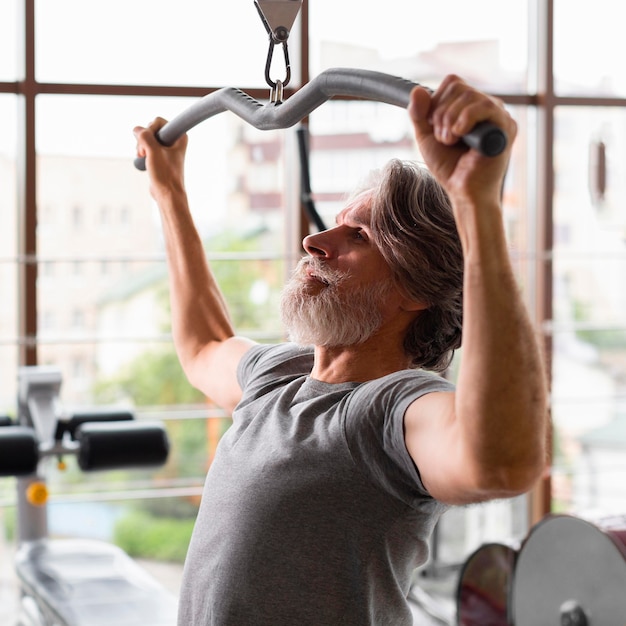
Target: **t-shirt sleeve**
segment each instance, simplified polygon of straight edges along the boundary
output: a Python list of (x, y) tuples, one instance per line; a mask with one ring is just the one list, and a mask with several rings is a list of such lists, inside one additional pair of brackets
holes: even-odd
[(354, 461), (377, 486), (412, 507), (417, 507), (429, 495), (422, 483), (419, 472), (406, 447), (404, 436), (404, 416), (410, 404), (423, 395), (434, 392), (451, 392), (455, 387), (448, 381), (435, 374), (421, 371), (407, 370), (363, 385), (356, 390), (346, 408), (344, 427), (348, 446)]
[(264, 355), (268, 354), (276, 346), (265, 344), (257, 344), (249, 349), (243, 356), (238, 364), (237, 373), (237, 378), (239, 383), (242, 388), (245, 388), (249, 380), (253, 374), (255, 368)]
[(240, 360), (237, 371), (238, 382), (244, 391), (244, 397), (252, 395), (257, 391), (262, 389), (265, 394), (273, 388), (282, 386), (294, 378), (310, 373), (313, 362), (313, 349), (300, 347), (290, 343), (281, 344), (259, 344), (249, 349)]

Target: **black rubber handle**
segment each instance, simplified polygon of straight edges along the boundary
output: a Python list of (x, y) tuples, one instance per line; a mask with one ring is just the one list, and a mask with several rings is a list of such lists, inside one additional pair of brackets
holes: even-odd
[(473, 130), (462, 138), (463, 142), (469, 147), (488, 157), (495, 157), (502, 153), (507, 144), (507, 137), (503, 130), (492, 123), (488, 122), (481, 122), (475, 126)]

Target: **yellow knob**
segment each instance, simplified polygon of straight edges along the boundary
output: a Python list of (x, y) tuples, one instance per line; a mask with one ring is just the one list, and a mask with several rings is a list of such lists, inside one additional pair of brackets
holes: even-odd
[(26, 496), (27, 500), (31, 505), (38, 506), (43, 506), (47, 502), (48, 496), (48, 492), (47, 488), (45, 484), (40, 482), (34, 482), (29, 485), (26, 491)]
[(64, 471), (67, 469), (67, 465), (63, 459), (58, 459), (57, 466), (58, 470), (60, 471)]

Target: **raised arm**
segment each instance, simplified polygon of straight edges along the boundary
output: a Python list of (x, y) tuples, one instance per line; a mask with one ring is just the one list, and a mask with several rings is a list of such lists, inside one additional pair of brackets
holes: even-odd
[[(407, 447), (420, 471), (424, 484), (435, 498), (452, 503), (466, 503), (519, 494), (529, 490), (545, 469), (548, 422), (546, 377), (537, 340), (518, 287), (509, 258), (502, 218), (501, 189), (517, 127), (500, 102), (471, 88), (457, 77), (449, 76), (432, 96), (418, 87), (412, 92), (409, 112), (420, 149), (428, 166), (450, 196), (464, 253), (464, 307), (463, 350), (456, 392), (448, 394), (430, 394), (413, 403), (405, 417)], [(498, 158), (485, 157), (457, 144), (458, 138), (480, 121), (494, 122), (508, 134), (510, 147)]]
[(155, 132), (167, 122), (159, 117), (146, 128), (136, 126), (134, 133), (137, 140), (137, 155), (145, 158), (149, 179), (150, 192), (159, 207), (165, 240), (169, 278), (173, 339), (180, 362), (189, 381), (227, 411), (231, 411), (240, 400), (241, 390), (236, 377), (236, 368), (241, 357), (254, 342), (235, 336), (224, 298), (208, 265), (203, 246), (191, 216), (184, 181), (184, 161), (188, 137), (182, 136), (172, 147), (163, 147), (155, 138)]

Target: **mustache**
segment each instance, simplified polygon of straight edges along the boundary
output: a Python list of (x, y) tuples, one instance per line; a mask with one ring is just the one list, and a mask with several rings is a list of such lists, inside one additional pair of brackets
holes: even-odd
[(312, 276), (323, 282), (329, 286), (335, 286), (339, 284), (347, 278), (350, 274), (336, 269), (329, 268), (324, 261), (316, 257), (304, 257), (299, 262), (294, 271), (294, 276), (303, 278), (307, 276)]

